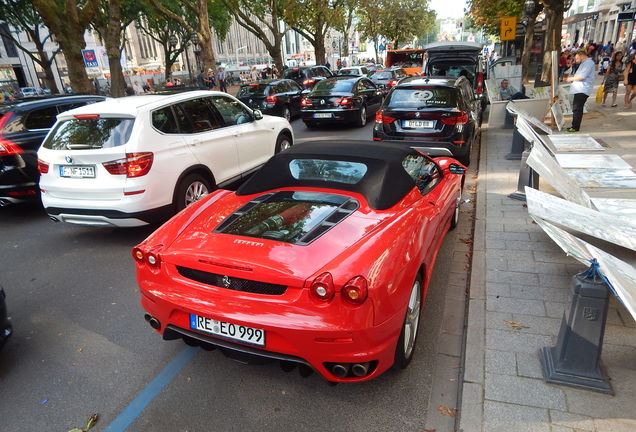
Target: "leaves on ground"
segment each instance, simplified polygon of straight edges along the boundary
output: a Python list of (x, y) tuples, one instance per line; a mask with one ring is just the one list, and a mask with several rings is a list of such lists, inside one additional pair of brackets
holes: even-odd
[(455, 417), (457, 409), (444, 406), (438, 406), (438, 410), (442, 416), (444, 416)]
[(464, 238), (460, 239), (461, 242), (465, 244), (469, 245), (473, 243), (473, 239), (469, 238)]
[(522, 324), (512, 321), (504, 320), (504, 321), (512, 330), (519, 331), (523, 329), (525, 329), (530, 328), (530, 327), (522, 325)]
[(92, 414), (88, 417), (87, 422), (85, 429), (75, 428), (67, 432), (87, 432), (94, 427), (97, 422), (99, 418), (99, 414), (95, 413), (93, 414)]

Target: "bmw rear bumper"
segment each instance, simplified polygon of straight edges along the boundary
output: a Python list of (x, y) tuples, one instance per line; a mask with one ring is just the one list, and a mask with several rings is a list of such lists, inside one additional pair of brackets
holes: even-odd
[(99, 209), (66, 208), (52, 207), (45, 207), (45, 209), (51, 219), (57, 222), (65, 222), (79, 225), (98, 226), (131, 227), (163, 222), (167, 220), (174, 212), (172, 204), (161, 207), (144, 211), (129, 213), (117, 210)]

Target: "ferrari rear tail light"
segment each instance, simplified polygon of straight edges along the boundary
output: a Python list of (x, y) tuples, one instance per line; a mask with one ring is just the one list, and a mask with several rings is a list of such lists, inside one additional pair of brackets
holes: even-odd
[(140, 263), (146, 263), (152, 267), (160, 267), (161, 261), (161, 257), (159, 253), (163, 246), (164, 245), (160, 244), (147, 251), (138, 246), (132, 249), (132, 255), (135, 260)]
[(138, 247), (134, 247), (132, 250), (132, 255), (135, 260), (139, 262), (144, 262), (145, 255), (142, 249)]
[(385, 116), (383, 111), (379, 109), (376, 113), (375, 119), (376, 123), (384, 124), (388, 124), (393, 123), (396, 119), (392, 117), (386, 115)]
[(364, 277), (360, 276), (356, 276), (347, 282), (342, 288), (342, 298), (346, 301), (352, 304), (357, 305), (362, 304), (367, 299), (368, 293), (368, 285), (367, 281)]
[(161, 261), (161, 257), (158, 251), (151, 251), (146, 254), (146, 261), (150, 266), (155, 267), (160, 267)]
[(152, 152), (142, 152), (140, 153), (127, 153), (125, 158), (107, 162), (102, 164), (111, 175), (125, 175), (130, 178), (144, 176), (149, 172), (153, 162), (154, 156)]
[(313, 105), (312, 104), (311, 100), (307, 99), (308, 98), (303, 98), (301, 101), (301, 106), (305, 107), (309, 106)]
[(325, 272), (318, 276), (312, 283), (310, 288), (310, 292), (316, 299), (321, 301), (326, 302), (330, 300), (334, 297), (335, 293), (335, 288), (333, 283), (333, 279), (331, 273)]
[(6, 156), (20, 154), (24, 153), (23, 149), (18, 145), (12, 141), (8, 139), (4, 138), (0, 138), (0, 156)]
[(275, 104), (277, 101), (277, 96), (275, 95), (270, 95), (272, 96), (267, 96), (266, 101), (267, 103), (271, 104)]
[(346, 108), (350, 108), (353, 106), (353, 102), (351, 98), (347, 97), (343, 97), (336, 100), (334, 104), (339, 105)]
[(38, 170), (40, 174), (45, 174), (49, 172), (49, 164), (39, 159), (38, 160)]
[(443, 123), (447, 125), (451, 125), (464, 124), (468, 122), (468, 117), (467, 112), (459, 111), (446, 116), (442, 116), (440, 119)]
[(483, 92), (483, 86), (484, 76), (482, 72), (478, 72), (477, 77), (477, 83), (476, 90), (476, 94), (481, 95)]
[(316, 81), (313, 79), (307, 79), (303, 81), (303, 85), (305, 85), (305, 86), (313, 84)]

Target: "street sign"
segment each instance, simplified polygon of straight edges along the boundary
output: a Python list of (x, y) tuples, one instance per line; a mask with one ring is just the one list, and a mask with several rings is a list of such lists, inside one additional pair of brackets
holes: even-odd
[(500, 35), (500, 40), (504, 41), (507, 40), (515, 40), (516, 31), (517, 17), (505, 17), (501, 18)]
[(523, 36), (526, 32), (527, 28), (527, 24), (526, 24), (522, 22), (516, 24), (516, 36)]
[(85, 67), (97, 67), (99, 66), (95, 52), (95, 50), (82, 50), (83, 60), (84, 58)]

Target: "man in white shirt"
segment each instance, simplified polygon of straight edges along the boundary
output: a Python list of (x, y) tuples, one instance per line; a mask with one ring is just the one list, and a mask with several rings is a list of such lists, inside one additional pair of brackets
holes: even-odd
[(577, 50), (575, 58), (576, 63), (579, 65), (575, 75), (566, 78), (566, 81), (572, 83), (570, 93), (574, 95), (573, 105), (572, 109), (573, 113), (572, 126), (566, 130), (571, 133), (579, 131), (583, 115), (583, 108), (586, 101), (592, 92), (595, 78), (595, 64), (593, 60), (588, 57), (586, 50)]

